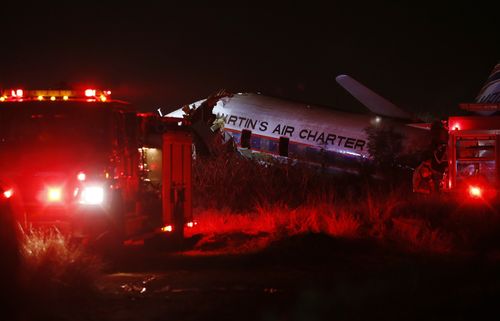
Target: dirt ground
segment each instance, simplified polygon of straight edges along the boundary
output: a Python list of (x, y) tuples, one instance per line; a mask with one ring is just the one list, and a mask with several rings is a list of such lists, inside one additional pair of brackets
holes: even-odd
[(360, 240), (341, 240), (318, 234), (295, 236), (269, 244), (263, 251), (247, 254), (217, 254), (213, 251), (197, 252), (190, 251), (180, 252), (148, 250), (140, 246), (129, 246), (122, 257), (108, 266), (106, 272), (98, 282), (98, 290), (93, 294), (77, 301), (59, 302), (34, 315), (33, 319), (71, 320), (325, 320), (497, 320), (500, 315), (497, 308), (500, 295), (500, 255), (496, 253), (466, 254), (458, 256), (436, 256), (402, 253), (383, 246)]

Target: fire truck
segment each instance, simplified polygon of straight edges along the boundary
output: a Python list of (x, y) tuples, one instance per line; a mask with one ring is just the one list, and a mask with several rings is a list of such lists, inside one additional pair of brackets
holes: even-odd
[[(449, 117), (448, 124), (449, 131), (448, 154), (448, 180), (447, 184), (450, 191), (456, 191), (475, 199), (482, 199), (498, 201), (500, 186), (500, 115), (474, 116), (457, 116)], [(460, 108), (472, 111), (485, 112), (490, 114), (500, 109), (498, 104), (462, 104)]]
[(189, 130), (179, 120), (161, 118), (153, 114), (146, 114), (135, 111), (130, 104), (123, 101), (112, 99), (110, 91), (93, 89), (77, 90), (34, 90), (10, 89), (0, 91), (0, 179), (5, 187), (3, 193), (8, 196), (16, 195), (23, 205), (22, 217), (17, 218), (25, 226), (55, 226), (64, 231), (69, 231), (72, 236), (94, 241), (99, 240), (120, 243), (135, 236), (163, 233), (182, 234), (185, 225), (192, 226), (190, 186), (191, 142)]

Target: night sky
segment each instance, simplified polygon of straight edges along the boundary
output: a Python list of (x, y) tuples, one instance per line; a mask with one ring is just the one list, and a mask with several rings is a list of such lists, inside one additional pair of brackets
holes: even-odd
[(134, 5), (102, 4), (76, 1), (66, 5), (45, 3), (3, 6), (0, 24), (2, 32), (0, 87), (55, 88), (66, 85), (110, 88), (114, 97), (134, 102), (140, 110), (153, 110), (159, 107), (169, 110), (205, 97), (221, 88), (236, 92), (252, 91), (335, 108), (359, 111), (363, 108), (335, 82), (335, 76), (342, 73), (348, 74), (402, 107), (415, 113), (454, 111), (459, 102), (472, 102), (493, 67), (500, 59), (500, 20), (494, 7), (480, 1), (468, 1), (467, 5), (450, 2), (435, 4), (420, 2), (418, 6), (397, 2), (372, 1), (370, 5), (353, 1), (330, 2), (321, 6), (302, 1), (302, 6), (285, 3), (273, 5), (266, 4), (195, 6), (157, 5), (142, 1)]

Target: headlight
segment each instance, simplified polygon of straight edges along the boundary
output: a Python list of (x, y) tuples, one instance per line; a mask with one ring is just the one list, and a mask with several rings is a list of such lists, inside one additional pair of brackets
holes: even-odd
[(11, 188), (12, 189), (8, 189), (3, 192), (3, 196), (5, 199), (9, 199), (14, 193), (13, 189)]
[(83, 187), (82, 191), (81, 191), (79, 203), (81, 204), (90, 205), (99, 205), (103, 203), (104, 199), (104, 191), (103, 187), (99, 186), (85, 186), (87, 187)]
[(57, 203), (62, 201), (63, 199), (63, 197), (62, 188), (58, 187), (49, 187), (47, 190), (46, 198), (47, 202), (52, 203)]

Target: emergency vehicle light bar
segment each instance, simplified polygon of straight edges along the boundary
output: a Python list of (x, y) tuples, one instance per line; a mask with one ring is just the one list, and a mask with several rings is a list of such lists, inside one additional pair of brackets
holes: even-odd
[(65, 100), (63, 101), (72, 100), (85, 99), (90, 102), (95, 101), (100, 101), (104, 102), (110, 99), (111, 91), (107, 90), (87, 89), (83, 91), (71, 90), (34, 90), (12, 89), (0, 90), (0, 102), (11, 101), (40, 100), (38, 101), (49, 100), (53, 101), (60, 100)]

